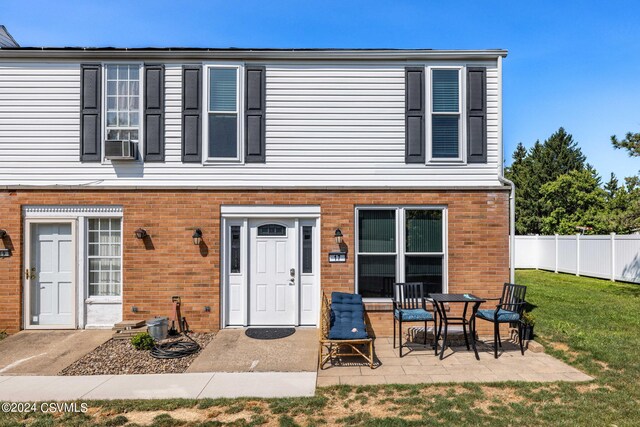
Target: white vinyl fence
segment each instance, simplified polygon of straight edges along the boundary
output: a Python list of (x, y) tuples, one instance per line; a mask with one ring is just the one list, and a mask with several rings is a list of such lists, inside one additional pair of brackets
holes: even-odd
[(515, 236), (515, 268), (532, 268), (613, 280), (640, 283), (640, 235), (617, 235), (613, 233), (609, 235), (589, 235)]

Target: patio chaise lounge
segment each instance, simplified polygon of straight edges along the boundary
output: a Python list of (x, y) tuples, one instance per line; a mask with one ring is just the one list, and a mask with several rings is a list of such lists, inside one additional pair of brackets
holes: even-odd
[[(319, 351), (319, 368), (322, 369), (327, 362), (335, 358), (354, 356), (362, 356), (373, 370), (374, 365), (373, 344), (373, 338), (368, 335), (364, 312), (364, 307), (361, 295), (338, 292), (332, 292), (330, 305), (325, 294), (322, 298), (322, 306)], [(350, 351), (344, 352), (346, 346)]]

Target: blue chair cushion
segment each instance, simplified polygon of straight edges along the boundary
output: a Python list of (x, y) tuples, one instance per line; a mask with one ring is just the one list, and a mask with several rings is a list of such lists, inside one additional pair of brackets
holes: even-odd
[(423, 309), (397, 309), (393, 312), (396, 319), (400, 319), (403, 321), (429, 321), (435, 319), (432, 313)]
[(362, 298), (360, 295), (337, 292), (333, 292), (331, 299), (331, 319), (328, 339), (344, 340), (363, 339), (368, 338), (364, 319), (364, 307), (362, 302)]
[[(520, 320), (520, 316), (517, 312), (500, 309), (499, 308), (497, 318), (498, 322), (512, 322)], [(495, 320), (495, 309), (482, 309), (477, 311), (477, 317), (479, 317), (486, 320), (493, 321)]]

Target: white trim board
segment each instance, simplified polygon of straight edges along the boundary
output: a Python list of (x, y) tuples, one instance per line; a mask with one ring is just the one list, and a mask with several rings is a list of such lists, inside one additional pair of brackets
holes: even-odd
[(117, 217), (122, 217), (123, 211), (122, 206), (88, 206), (66, 205), (27, 205), (22, 208), (25, 218), (74, 218), (86, 216), (98, 217), (102, 216)]
[[(317, 326), (320, 317), (321, 277), (321, 210), (320, 206), (311, 205), (297, 206), (251, 205), (222, 205), (221, 209), (220, 236), (221, 236), (220, 267), (220, 320), (221, 328), (229, 327), (228, 310), (229, 286), (230, 282), (228, 245), (229, 241), (228, 230), (231, 225), (241, 226), (241, 259), (242, 271), (238, 274), (234, 273), (233, 276), (241, 279), (241, 284), (243, 291), (242, 297), (247, 305), (244, 310), (243, 327), (248, 325), (248, 301), (247, 289), (249, 285), (248, 277), (249, 255), (249, 219), (275, 220), (282, 219), (294, 219), (296, 234), (302, 225), (314, 225), (313, 244), (314, 261), (313, 265), (315, 280), (312, 303), (316, 308), (314, 315), (314, 322)], [(299, 258), (297, 268), (296, 279), (300, 285), (303, 275)], [(300, 251), (299, 236), (296, 236), (296, 246)], [(296, 314), (296, 323), (299, 324), (300, 318), (299, 310)], [(238, 324), (231, 327), (240, 327)], [(299, 297), (297, 303), (301, 304)]]
[(321, 207), (318, 205), (281, 206), (268, 205), (221, 205), (221, 215), (229, 217), (237, 217), (258, 218), (266, 216), (271, 217), (277, 216), (285, 218), (288, 217), (319, 217), (321, 213)]
[[(25, 222), (24, 243), (24, 259), (26, 264), (29, 260), (30, 254), (30, 224), (48, 222), (70, 222), (74, 224), (76, 283), (75, 300), (76, 328), (100, 327), (105, 325), (86, 324), (87, 310), (87, 304), (115, 304), (122, 305), (122, 297), (88, 298), (88, 277), (86, 257), (87, 237), (86, 218), (123, 218), (123, 207), (118, 205), (25, 205), (22, 209)], [(22, 323), (26, 326), (28, 318), (23, 315)], [(28, 289), (28, 283), (23, 279), (23, 289)], [(27, 295), (23, 294), (23, 302), (28, 304)], [(28, 313), (29, 306), (24, 305), (24, 313)], [(122, 286), (121, 293), (125, 292)]]

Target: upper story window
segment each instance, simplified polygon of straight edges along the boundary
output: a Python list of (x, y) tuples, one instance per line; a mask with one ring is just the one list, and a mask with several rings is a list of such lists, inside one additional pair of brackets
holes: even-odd
[(140, 65), (114, 64), (109, 64), (105, 66), (106, 74), (106, 107), (105, 136), (107, 140), (128, 140), (139, 141), (140, 117)]
[(239, 66), (209, 66), (207, 74), (207, 135), (206, 139), (208, 160), (215, 161), (225, 161), (234, 160), (239, 161), (241, 157), (239, 103), (240, 98), (239, 93)]
[(461, 106), (461, 73), (459, 69), (449, 69), (433, 68), (431, 72), (430, 134), (431, 146), (431, 160), (462, 160), (462, 134), (461, 125), (462, 121)]

